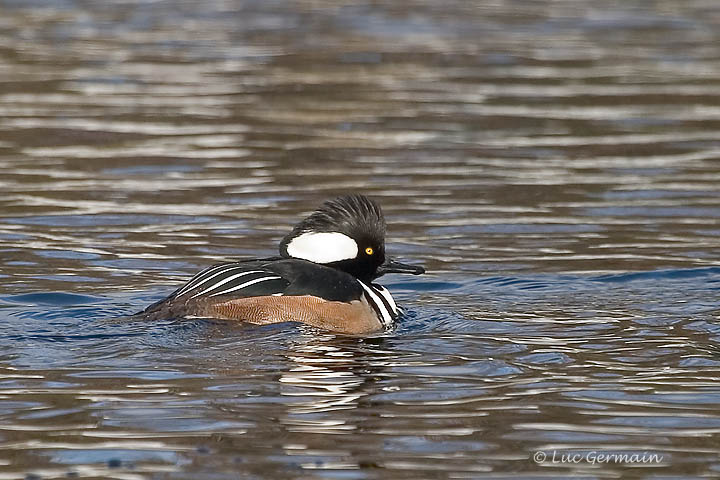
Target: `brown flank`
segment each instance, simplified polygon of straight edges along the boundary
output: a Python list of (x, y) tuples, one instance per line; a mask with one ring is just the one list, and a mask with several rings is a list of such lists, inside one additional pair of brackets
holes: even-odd
[(293, 321), (303, 323), (331, 331), (350, 334), (364, 334), (382, 330), (382, 325), (373, 309), (364, 298), (349, 302), (328, 301), (320, 298), (308, 295), (301, 296), (263, 296), (235, 299), (220, 303), (210, 303), (201, 308), (209, 317), (244, 321), (258, 325)]

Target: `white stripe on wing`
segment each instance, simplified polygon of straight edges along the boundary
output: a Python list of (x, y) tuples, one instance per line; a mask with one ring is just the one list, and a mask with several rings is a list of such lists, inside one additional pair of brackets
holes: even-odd
[[(213, 284), (201, 291), (190, 297), (190, 299), (194, 298), (200, 295), (202, 295), (219, 287), (237, 278), (247, 275), (255, 273), (267, 273), (262, 271), (247, 271), (237, 274), (233, 275)], [(207, 280), (201, 283), (203, 284), (207, 282)]]
[(202, 279), (206, 277), (212, 273), (223, 269), (227, 267), (227, 264), (223, 264), (221, 265), (217, 265), (206, 270), (202, 271), (198, 273), (194, 276), (174, 295), (179, 296), (191, 289)]
[(237, 286), (209, 295), (209, 297), (220, 295), (228, 293), (239, 290), (254, 284), (264, 281), (278, 279), (283, 278), (279, 276), (271, 276), (269, 277), (263, 277), (249, 281)]
[[(242, 269), (243, 267), (239, 265), (227, 264), (223, 264), (211, 268), (208, 270), (199, 274), (191, 280), (175, 294), (176, 297), (181, 295), (208, 282), (212, 279), (218, 276), (235, 270)], [(252, 273), (256, 272), (263, 273), (260, 271), (249, 271), (246, 273)]]

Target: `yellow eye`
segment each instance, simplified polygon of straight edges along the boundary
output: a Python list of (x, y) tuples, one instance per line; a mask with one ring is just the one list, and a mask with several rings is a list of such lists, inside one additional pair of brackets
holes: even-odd
[(368, 255), (372, 255), (374, 252), (373, 248), (369, 247), (365, 249), (365, 253)]

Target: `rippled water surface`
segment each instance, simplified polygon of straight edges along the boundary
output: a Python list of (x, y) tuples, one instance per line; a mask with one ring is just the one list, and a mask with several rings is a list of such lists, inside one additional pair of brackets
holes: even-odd
[[(720, 475), (720, 187), (720, 6), (713, 0), (612, 2), (503, 0), (434, 2), (252, 1), (0, 0), (0, 478), (216, 479), (665, 478), (713, 478)], [(201, 268), (218, 261), (275, 253), (277, 242), (298, 219), (326, 199), (353, 190), (371, 195), (383, 205), (388, 220), (390, 253), (427, 266), (423, 277), (388, 276), (384, 282), (409, 312), (394, 331), (368, 338), (343, 337), (292, 324), (255, 327), (208, 320), (145, 323), (116, 320), (163, 297)]]

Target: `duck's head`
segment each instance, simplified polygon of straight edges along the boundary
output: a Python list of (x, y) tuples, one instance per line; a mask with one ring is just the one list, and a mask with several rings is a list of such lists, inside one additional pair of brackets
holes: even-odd
[(385, 257), (385, 235), (386, 225), (382, 211), (377, 203), (362, 195), (349, 195), (325, 202), (316, 210), (298, 224), (294, 228), (280, 243), (280, 252), (283, 257), (298, 258), (340, 269), (364, 281), (369, 282), (387, 273), (402, 273), (419, 274), (424, 273), (424, 268), (400, 263)]

